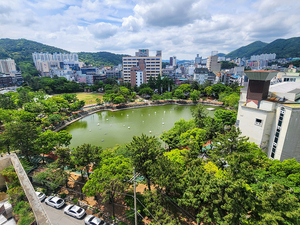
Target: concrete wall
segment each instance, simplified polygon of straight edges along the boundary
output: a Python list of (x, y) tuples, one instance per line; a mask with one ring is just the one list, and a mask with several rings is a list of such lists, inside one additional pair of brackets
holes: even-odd
[[(275, 113), (275, 110), (271, 111), (269, 111), (242, 106), (240, 104), (239, 108), (238, 115), (237, 119), (239, 120), (239, 127), (241, 131), (243, 136), (245, 136), (249, 137), (249, 141), (254, 143), (261, 147), (264, 152), (267, 152), (268, 147), (269, 143), (270, 134), (272, 127), (273, 122)], [(262, 120), (261, 124), (256, 123), (256, 119)]]
[[(43, 208), (40, 201), (37, 196), (33, 187), (27, 175), (16, 154), (13, 154), (0, 158), (0, 171), (7, 167), (11, 165), (13, 165), (16, 172), (21, 185), (24, 191), (32, 209), (34, 213), (37, 224), (42, 225), (49, 225), (51, 224), (46, 213)], [(3, 186), (3, 179), (1, 179), (0, 182)]]

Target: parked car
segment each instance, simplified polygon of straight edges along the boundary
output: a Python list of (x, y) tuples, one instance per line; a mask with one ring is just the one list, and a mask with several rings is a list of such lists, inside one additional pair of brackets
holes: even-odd
[(42, 201), (46, 198), (46, 195), (44, 193), (40, 192), (36, 192), (37, 195), (41, 202)]
[(59, 208), (63, 206), (65, 203), (66, 202), (62, 199), (58, 197), (53, 196), (49, 196), (51, 197), (46, 198), (45, 203), (46, 204), (51, 206), (55, 208)]
[(85, 219), (85, 224), (88, 225), (107, 225), (107, 223), (106, 223), (102, 220), (99, 218), (92, 215), (88, 215)]
[(79, 219), (83, 217), (85, 214), (85, 210), (82, 208), (76, 205), (68, 205), (66, 208), (65, 206), (64, 213)]

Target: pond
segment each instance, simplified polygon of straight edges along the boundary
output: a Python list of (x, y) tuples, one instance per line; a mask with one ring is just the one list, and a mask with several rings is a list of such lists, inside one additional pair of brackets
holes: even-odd
[[(182, 118), (188, 120), (192, 118), (191, 111), (195, 106), (164, 105), (166, 106), (157, 106), (123, 110), (119, 111), (104, 111), (92, 114), (77, 121), (65, 128), (66, 131), (72, 134), (72, 138), (70, 147), (76, 147), (84, 143), (88, 143), (93, 145), (102, 146), (103, 148), (114, 147), (118, 144), (122, 145), (131, 141), (133, 136), (139, 136), (143, 133), (149, 135), (154, 135), (159, 138), (163, 131), (166, 131), (173, 127), (175, 122)], [(209, 116), (214, 116), (214, 111), (206, 110)], [(214, 108), (218, 109), (222, 107), (203, 106), (206, 108)]]

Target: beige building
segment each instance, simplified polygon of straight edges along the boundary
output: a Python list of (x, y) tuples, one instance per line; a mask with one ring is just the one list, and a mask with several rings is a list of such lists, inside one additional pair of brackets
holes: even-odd
[(216, 55), (212, 55), (214, 56), (208, 56), (207, 60), (207, 64), (206, 65), (209, 71), (211, 72), (215, 71), (213, 72), (219, 72), (221, 69), (221, 63), (218, 62), (218, 56)]
[(6, 59), (0, 59), (0, 72), (3, 73), (12, 73), (10, 72), (16, 71), (16, 65), (14, 60), (10, 58)]
[(135, 67), (139, 67), (139, 63), (142, 59), (145, 64), (145, 79), (143, 79), (143, 83), (147, 83), (148, 79), (149, 80), (150, 76), (155, 77), (159, 76), (157, 75), (159, 74), (163, 74), (161, 73), (162, 63), (162, 55), (161, 51), (157, 51), (155, 56), (149, 56), (149, 50), (147, 49), (139, 49), (139, 53), (137, 51), (134, 57), (123, 57), (123, 78), (125, 82), (130, 82), (134, 87), (135, 81), (131, 81), (131, 68)]
[(249, 81), (248, 88), (241, 89), (241, 93), (236, 125), (240, 128), (242, 135), (249, 137), (249, 141), (255, 143), (270, 157), (268, 158), (282, 160), (295, 158), (300, 163), (300, 138), (298, 137), (300, 132), (300, 103), (298, 103), (300, 98), (300, 83), (292, 82), (288, 82), (280, 83), (270, 86), (270, 81), (278, 72), (256, 71), (252, 72), (246, 72)]

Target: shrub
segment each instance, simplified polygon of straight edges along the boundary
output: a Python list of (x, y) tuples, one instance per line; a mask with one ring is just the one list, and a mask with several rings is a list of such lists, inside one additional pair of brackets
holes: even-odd
[(76, 198), (72, 200), (75, 205), (77, 205), (78, 201), (78, 199)]
[(60, 198), (64, 199), (64, 197), (65, 199), (67, 195), (65, 193), (61, 193), (60, 196)]

